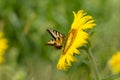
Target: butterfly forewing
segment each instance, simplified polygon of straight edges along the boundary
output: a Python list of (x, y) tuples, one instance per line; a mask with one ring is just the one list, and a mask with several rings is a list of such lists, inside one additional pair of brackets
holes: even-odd
[(53, 39), (52, 39), (48, 42), (46, 43), (49, 45), (53, 46), (58, 49), (61, 49), (62, 48), (63, 38), (64, 40), (64, 35), (61, 33), (55, 30), (49, 29), (46, 30), (49, 32)]

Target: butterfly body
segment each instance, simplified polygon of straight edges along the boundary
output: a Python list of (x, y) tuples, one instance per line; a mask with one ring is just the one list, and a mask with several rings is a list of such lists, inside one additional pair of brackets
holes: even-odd
[(64, 35), (61, 33), (55, 30), (49, 29), (46, 30), (49, 32), (53, 39), (52, 39), (48, 42), (46, 43), (49, 45), (53, 46), (57, 49), (61, 49), (62, 47), (63, 42), (64, 38)]

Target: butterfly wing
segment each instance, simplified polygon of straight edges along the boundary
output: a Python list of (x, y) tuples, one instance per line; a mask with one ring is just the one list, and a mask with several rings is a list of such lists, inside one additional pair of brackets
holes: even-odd
[(63, 37), (64, 35), (59, 32), (55, 30), (49, 29), (47, 29), (47, 30), (54, 39), (58, 38), (59, 37)]
[(65, 36), (61, 33), (55, 30), (49, 29), (47, 29), (47, 30), (52, 37), (54, 39), (52, 39), (48, 42), (46, 43), (49, 45), (54, 46), (58, 49), (61, 49), (64, 37)]

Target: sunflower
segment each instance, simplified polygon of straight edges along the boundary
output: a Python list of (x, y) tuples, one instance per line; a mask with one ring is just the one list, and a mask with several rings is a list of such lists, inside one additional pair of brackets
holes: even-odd
[(113, 55), (109, 61), (109, 64), (111, 69), (113, 73), (119, 73), (120, 71), (120, 52), (118, 52), (114, 54)]
[(8, 42), (6, 38), (4, 38), (4, 36), (3, 32), (0, 32), (0, 63), (1, 65), (4, 61), (3, 54), (4, 56), (5, 51), (7, 48), (8, 47), (7, 42)]
[(63, 47), (62, 48), (62, 52), (57, 65), (57, 69), (62, 70), (67, 70), (69, 66), (70, 67), (72, 64), (72, 62), (76, 62), (77, 60), (74, 56), (74, 54), (80, 54), (79, 50), (78, 49), (78, 48), (83, 46), (83, 45), (87, 43), (87, 41), (85, 41), (89, 38), (89, 34), (86, 32), (84, 31), (90, 28), (93, 28), (96, 24), (95, 25), (93, 18), (92, 20), (92, 16), (86, 15), (86, 14), (83, 10), (79, 10), (77, 13), (73, 12), (74, 16), (74, 20), (71, 26), (71, 28), (68, 34), (67, 39)]

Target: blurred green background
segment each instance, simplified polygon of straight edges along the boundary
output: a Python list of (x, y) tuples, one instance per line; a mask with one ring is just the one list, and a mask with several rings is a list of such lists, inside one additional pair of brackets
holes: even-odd
[(84, 50), (79, 50), (81, 51), (81, 55), (77, 55), (78, 62), (74, 63), (72, 67), (70, 67), (68, 71), (60, 71), (56, 69), (56, 65), (61, 52), (61, 50), (57, 50), (53, 47), (47, 46), (44, 44), (51, 38), (49, 34), (47, 33), (46, 29), (49, 28), (55, 29), (62, 33), (67, 35), (73, 20), (73, 11), (77, 12), (79, 10), (84, 10), (90, 15), (92, 15), (95, 20), (97, 25), (92, 31), (96, 31), (95, 32), (91, 37), (90, 39), (91, 43), (91, 48), (97, 64), (100, 74), (101, 78), (107, 77), (107, 76), (112, 74), (110, 70), (108, 65), (108, 61), (113, 53), (120, 50), (120, 0), (0, 0), (0, 30), (3, 30), (5, 33), (5, 35), (9, 42), (9, 47), (4, 56), (5, 60), (4, 64), (0, 65), (0, 80), (93, 80), (94, 76), (94, 72), (90, 66), (88, 57)]

